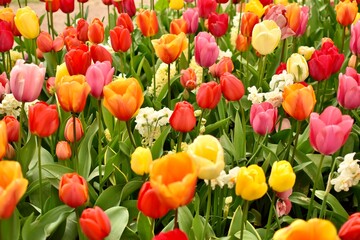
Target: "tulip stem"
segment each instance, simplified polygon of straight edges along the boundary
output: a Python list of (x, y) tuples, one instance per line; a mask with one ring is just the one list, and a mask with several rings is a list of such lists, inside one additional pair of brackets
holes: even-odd
[(16, 1), (18, 2), (19, 8), (22, 8), (20, 0)]
[(257, 142), (257, 148), (256, 150), (249, 160), (247, 164), (247, 166), (251, 165), (253, 160), (257, 155), (261, 149), (264, 143), (267, 138), (267, 133), (262, 140), (260, 143), (260, 139), (261, 138), (260, 134)]
[(135, 149), (136, 149), (136, 145), (134, 137), (132, 133), (130, 124), (130, 120), (129, 120), (127, 121), (126, 122), (126, 126), (128, 133), (130, 141), (134, 148)]
[(101, 99), (99, 99), (98, 102), (98, 157), (99, 175), (99, 194), (103, 193), (102, 192), (102, 160), (101, 156), (102, 150), (102, 141), (101, 143), (102, 135), (102, 106)]
[(212, 190), (210, 182), (208, 185), (208, 189), (207, 204), (205, 219), (205, 224), (203, 230), (201, 239), (207, 239), (206, 236), (207, 227), (209, 222), (210, 211), (211, 205), (211, 196)]
[(201, 113), (198, 120), (197, 131), (195, 132), (199, 135), (200, 134), (200, 130), (203, 116), (204, 116), (204, 113), (205, 109), (201, 109)]
[(328, 178), (327, 185), (325, 190), (325, 194), (322, 203), (319, 218), (324, 218), (325, 216), (326, 210), (327, 198), (330, 191), (332, 187), (331, 182), (332, 177), (335, 167), (336, 160), (334, 159), (333, 159), (330, 173)]
[(168, 108), (171, 108), (171, 89), (170, 76), (171, 66), (172, 65), (168, 64), (168, 69), (167, 73), (168, 77)]
[(313, 189), (312, 192), (310, 200), (309, 207), (307, 215), (307, 220), (311, 218), (312, 217), (312, 213), (314, 201), (315, 194), (318, 182), (319, 176), (321, 172), (323, 162), (325, 155), (322, 154), (321, 157), (320, 161), (316, 174), (314, 181)]
[(38, 136), (37, 138), (38, 152), (38, 168), (39, 186), (39, 198), (40, 202), (41, 214), (44, 214), (43, 204), (43, 200), (42, 191), (43, 190), (42, 183), (42, 175), (41, 158), (41, 137)]
[(77, 150), (77, 145), (76, 128), (76, 117), (74, 113), (72, 114), (73, 122), (73, 141), (72, 145), (73, 149), (72, 148), (73, 156), (74, 168), (75, 172), (78, 172), (78, 167)]
[(189, 34), (188, 39), (189, 37), (188, 52), (188, 67), (190, 67), (191, 57), (191, 48), (192, 38), (192, 34)]
[(36, 38), (35, 38), (31, 40), (31, 47), (33, 51), (34, 57), (34, 62), (37, 66), (38, 62), (36, 51)]
[(155, 55), (155, 50), (152, 44), (151, 39), (152, 38), (148, 38), (149, 40), (149, 45), (150, 49), (152, 52), (152, 61), (153, 67), (152, 65), (153, 71), (153, 79), (154, 83), (153, 92), (153, 99), (155, 102), (156, 98), (156, 73), (155, 69), (156, 71)]
[(110, 17), (111, 19), (110, 12), (110, 5), (107, 5), (107, 9), (108, 21), (108, 25), (110, 30), (112, 28), (110, 24)]
[(70, 14), (69, 13), (65, 14), (67, 15), (67, 24), (65, 24), (69, 27), (71, 25), (70, 20)]
[(25, 102), (22, 102), (21, 108), (20, 111), (20, 117), (19, 122), (20, 126), (19, 133), (19, 138), (17, 144), (17, 152), (16, 157), (19, 162), (20, 159), (20, 153), (22, 142), (22, 128), (23, 130), (24, 126), (22, 126), (24, 119), (24, 115), (23, 115), (25, 104)]
[(180, 132), (178, 137), (177, 148), (177, 152), (181, 152), (181, 145), (183, 137), (183, 132)]
[(174, 224), (174, 228), (172, 229), (178, 229), (179, 228), (178, 223), (178, 208), (175, 209)]
[[(300, 134), (301, 126), (301, 121), (297, 121), (297, 128), (295, 137), (293, 150), (292, 155), (289, 161), (290, 165), (293, 165), (293, 162), (295, 157), (296, 151), (298, 140)], [(290, 148), (290, 145), (289, 146)]]
[(276, 194), (274, 193), (272, 197), (271, 202), (269, 214), (267, 222), (265, 236), (264, 240), (267, 240), (268, 238), (269, 231), (271, 224), (271, 222), (274, 210), (273, 212), (274, 207), (273, 209), (273, 207), (275, 203), (275, 198)]
[[(7, 50), (8, 63), (9, 71), (12, 69), (11, 55), (9, 50), (8, 52)], [(5, 71), (6, 73), (6, 70)]]
[(264, 56), (261, 56), (260, 60), (259, 71), (260, 69), (258, 81), (257, 88), (260, 88), (262, 85), (263, 78), (266, 62), (266, 55), (262, 55)]
[(249, 206), (249, 201), (245, 200), (244, 199), (243, 212), (241, 223), (240, 240), (242, 240), (243, 239), (244, 231), (247, 219), (248, 212)]

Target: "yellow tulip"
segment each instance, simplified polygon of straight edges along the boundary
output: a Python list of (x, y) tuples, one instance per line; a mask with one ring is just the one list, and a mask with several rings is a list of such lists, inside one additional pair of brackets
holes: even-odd
[(306, 61), (310, 60), (313, 53), (314, 53), (315, 49), (314, 47), (300, 46), (298, 49), (298, 53), (302, 55), (303, 55), (306, 60)]
[(292, 167), (288, 161), (284, 160), (280, 161), (278, 161), (274, 162), (269, 179), (269, 185), (274, 191), (279, 192), (284, 192), (290, 189), (292, 189), (295, 183), (296, 176), (294, 172)]
[(272, 20), (264, 20), (254, 26), (252, 34), (252, 38), (251, 43), (255, 50), (259, 52), (262, 55), (266, 55), (272, 53), (278, 45), (280, 41), (281, 35), (281, 31), (278, 25)]
[(149, 148), (137, 147), (131, 156), (130, 165), (131, 163), (131, 169), (138, 175), (143, 175), (147, 173), (149, 173), (150, 166), (152, 162), (152, 157), (151, 152)]
[(263, 169), (257, 165), (253, 164), (248, 167), (240, 167), (236, 180), (236, 188), (235, 190), (237, 195), (241, 196), (244, 200), (252, 201), (260, 198), (266, 194), (268, 187), (266, 183), (265, 175)]
[(288, 0), (274, 0), (274, 4), (280, 4), (285, 6), (289, 4)]
[(70, 76), (70, 75), (67, 69), (66, 64), (65, 62), (63, 63), (62, 64), (57, 66), (55, 78), (55, 88), (57, 88), (60, 84), (62, 80), (63, 77), (66, 76)]
[(201, 179), (205, 179), (209, 180), (217, 178), (222, 170), (223, 170), (225, 165), (224, 158), (224, 152), (222, 147), (218, 139), (210, 135), (200, 135), (195, 139), (193, 143), (188, 146), (188, 153), (192, 158), (199, 169), (198, 176)]
[(19, 8), (16, 13), (14, 20), (17, 28), (23, 37), (27, 39), (33, 39), (37, 37), (39, 35), (40, 31), (39, 21), (37, 16), (35, 12), (28, 6), (27, 6), (23, 8)]
[(288, 58), (286, 66), (287, 70), (287, 72), (293, 74), (295, 83), (296, 82), (300, 82), (305, 81), (305, 80), (309, 75), (309, 70), (308, 65), (306, 60), (301, 54), (295, 53)]
[(171, 9), (175, 10), (179, 10), (183, 8), (184, 6), (184, 0), (170, 0), (169, 7)]
[(262, 17), (265, 11), (264, 7), (263, 6), (259, 0), (250, 0), (245, 6), (245, 12), (251, 12), (255, 13), (260, 19)]

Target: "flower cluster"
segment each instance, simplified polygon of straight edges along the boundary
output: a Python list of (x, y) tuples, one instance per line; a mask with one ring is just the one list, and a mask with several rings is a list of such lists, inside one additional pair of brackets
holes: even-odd
[[(4, 98), (0, 104), (0, 113), (1, 115), (12, 116), (16, 117), (20, 116), (21, 108), (22, 103), (16, 100), (13, 94), (6, 94)], [(24, 108), (24, 109), (27, 115), (29, 107), (30, 106), (31, 106), (35, 104), (35, 103), (39, 101), (37, 100), (34, 101), (25, 103)]]
[(221, 188), (223, 188), (226, 184), (228, 188), (231, 189), (235, 186), (236, 178), (237, 175), (240, 168), (238, 167), (233, 167), (235, 168), (230, 169), (228, 173), (227, 174), (224, 170), (220, 172), (220, 174), (217, 178), (209, 180), (204, 180), (204, 181), (207, 185), (210, 184), (213, 190), (218, 186)]
[(345, 161), (341, 162), (337, 171), (339, 174), (337, 177), (331, 180), (331, 184), (334, 185), (334, 189), (338, 192), (343, 191), (349, 191), (349, 188), (353, 186), (358, 184), (360, 180), (360, 169), (359, 164), (360, 160), (356, 159), (354, 159), (354, 157), (356, 153), (352, 153), (345, 155), (344, 160)]

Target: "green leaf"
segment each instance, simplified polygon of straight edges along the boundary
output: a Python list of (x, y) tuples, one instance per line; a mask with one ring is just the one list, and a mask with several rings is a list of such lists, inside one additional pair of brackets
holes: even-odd
[[(183, 206), (178, 208), (178, 221), (180, 229), (186, 233), (188, 235), (190, 234), (193, 220), (193, 217), (190, 211), (187, 206)], [(174, 220), (173, 220), (161, 231), (166, 232), (172, 230), (174, 226)]]
[[(248, 230), (244, 230), (243, 238), (241, 239), (246, 240), (259, 240), (259, 238), (256, 238), (258, 237), (249, 231)], [(239, 239), (240, 239), (241, 231), (240, 231), (236, 233), (235, 232), (234, 236)]]
[(46, 164), (42, 165), (42, 168), (44, 172), (46, 172), (52, 176), (52, 177), (57, 179), (60, 180), (63, 175), (67, 173), (71, 173), (75, 171), (74, 170), (70, 168), (57, 164), (53, 163), (55, 164)]
[(166, 0), (158, 0), (157, 2), (156, 0), (155, 6), (155, 10), (159, 12), (160, 12), (168, 8), (169, 4), (170, 3)]
[(205, 133), (203, 134), (208, 134), (226, 125), (231, 118), (232, 117), (228, 117), (228, 118), (223, 119), (212, 124), (207, 125), (205, 129)]
[(116, 206), (106, 210), (105, 212), (108, 216), (110, 220), (111, 224), (111, 231), (108, 237), (105, 238), (105, 240), (119, 240), (121, 237), (128, 223), (129, 218), (129, 214), (126, 208), (121, 206)]
[(22, 167), (22, 172), (27, 172), (29, 168), (29, 165), (36, 151), (36, 140), (34, 135), (31, 135), (30, 139), (28, 141), (21, 149), (17, 154), (20, 154), (19, 161)]
[[(307, 209), (308, 209), (310, 202), (310, 198), (305, 195), (305, 194), (298, 192), (293, 192), (289, 198), (291, 201), (291, 202), (299, 205)], [(314, 208), (320, 209), (321, 207), (321, 205), (315, 201), (312, 203), (314, 204)]]
[(19, 215), (17, 212), (17, 210), (15, 210), (10, 218), (6, 219), (0, 220), (0, 239), (3, 240), (18, 240), (20, 236), (20, 226)]
[(154, 235), (152, 227), (152, 221), (154, 221), (154, 220), (146, 216), (140, 212), (139, 212), (138, 216), (137, 225), (137, 230), (139, 237), (143, 240), (150, 240), (152, 239)]
[[(327, 203), (330, 205), (334, 212), (339, 214), (340, 215), (345, 219), (348, 219), (349, 216), (347, 212), (342, 206), (341, 204), (332, 194), (328, 193), (327, 199)], [(319, 190), (318, 189), (315, 193), (316, 196), (322, 200), (323, 200), (325, 195), (325, 191)]]
[[(241, 232), (242, 211), (241, 205), (239, 205), (234, 214), (229, 228), (228, 235), (229, 236), (235, 236), (240, 230)], [(247, 221), (246, 222), (245, 230), (247, 231), (256, 237), (255, 239), (260, 240), (261, 240), (261, 238), (258, 233), (252, 225)], [(244, 236), (246, 232), (244, 230)]]
[(235, 153), (235, 157), (237, 160), (246, 157), (246, 138), (244, 130), (242, 127), (242, 124), (238, 113), (237, 111), (235, 118), (234, 138)]
[(161, 156), (163, 152), (163, 146), (171, 129), (171, 126), (166, 126), (162, 131), (162, 132), (158, 139), (156, 140), (151, 149), (153, 159), (157, 159), (157, 158), (161, 157)]

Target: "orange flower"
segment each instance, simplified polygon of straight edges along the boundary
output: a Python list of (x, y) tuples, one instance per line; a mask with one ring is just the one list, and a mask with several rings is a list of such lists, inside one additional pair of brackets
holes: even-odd
[(4, 219), (9, 218), (12, 214), (17, 204), (25, 192), (28, 184), (28, 180), (23, 177), (20, 164), (15, 161), (0, 161), (0, 219)]
[(158, 31), (159, 30), (157, 16), (156, 17), (156, 12), (152, 10), (142, 10), (144, 11), (140, 11), (136, 19), (136, 22), (141, 31), (144, 36), (149, 37), (154, 36)]
[(116, 117), (120, 120), (125, 121), (129, 120), (136, 115), (144, 100), (142, 89), (139, 83), (135, 78), (131, 78), (125, 79), (119, 78), (121, 79), (116, 80), (105, 86), (103, 90), (104, 94), (104, 106)]
[(5, 156), (8, 143), (7, 133), (7, 129), (6, 122), (2, 120), (0, 122), (0, 161)]
[(251, 37), (246, 37), (240, 33), (239, 34), (236, 39), (236, 49), (241, 52), (244, 52), (248, 50), (251, 43)]
[(81, 206), (88, 200), (88, 188), (86, 180), (81, 176), (76, 173), (65, 173), (61, 178), (59, 185), (59, 197), (62, 202), (71, 207), (74, 208)]
[(285, 87), (283, 94), (283, 101), (282, 105), (285, 111), (291, 116), (297, 120), (301, 121), (306, 119), (310, 114), (312, 112), (316, 102), (316, 99), (314, 91), (311, 85), (308, 85), (306, 88), (303, 84), (297, 83)]
[(186, 37), (185, 33), (181, 32), (181, 33), (177, 35), (173, 34), (166, 34), (162, 35), (160, 39), (152, 40), (152, 43), (155, 50), (156, 54), (164, 63), (169, 64), (175, 61), (186, 48), (187, 48), (188, 44), (188, 40)]
[(88, 37), (90, 42), (97, 44), (102, 43), (104, 39), (104, 28), (103, 24), (100, 19), (96, 18), (94, 18), (88, 28), (88, 33), (87, 31)]
[(176, 34), (176, 35), (181, 33), (182, 32), (186, 34), (187, 32), (187, 28), (188, 28), (186, 20), (182, 18), (178, 19), (175, 19), (171, 21), (170, 26), (170, 33), (172, 34)]
[(300, 23), (301, 17), (300, 19), (301, 10), (300, 6), (296, 3), (293, 3), (286, 6), (286, 11), (285, 15), (288, 21), (289, 26), (294, 32), (298, 32), (297, 31), (300, 26), (301, 21)]
[(191, 158), (188, 154), (184, 152), (173, 154), (169, 154), (161, 158), (154, 161), (151, 168), (150, 173), (150, 180), (151, 186), (159, 195), (160, 200), (170, 207), (170, 208), (174, 209), (187, 204), (191, 201), (194, 195), (197, 179), (197, 170), (195, 164)]
[(336, 14), (336, 19), (341, 25), (346, 26), (350, 25), (354, 20), (357, 14), (358, 10), (357, 1), (353, 0), (352, 1), (348, 0), (346, 0), (338, 3), (335, 8)]
[(85, 80), (85, 76), (81, 75), (75, 75), (71, 76), (64, 76), (60, 81), (56, 90), (56, 93), (58, 97), (59, 102), (64, 111), (68, 112), (77, 113), (82, 112), (85, 106), (87, 97), (91, 89), (89, 85)]

